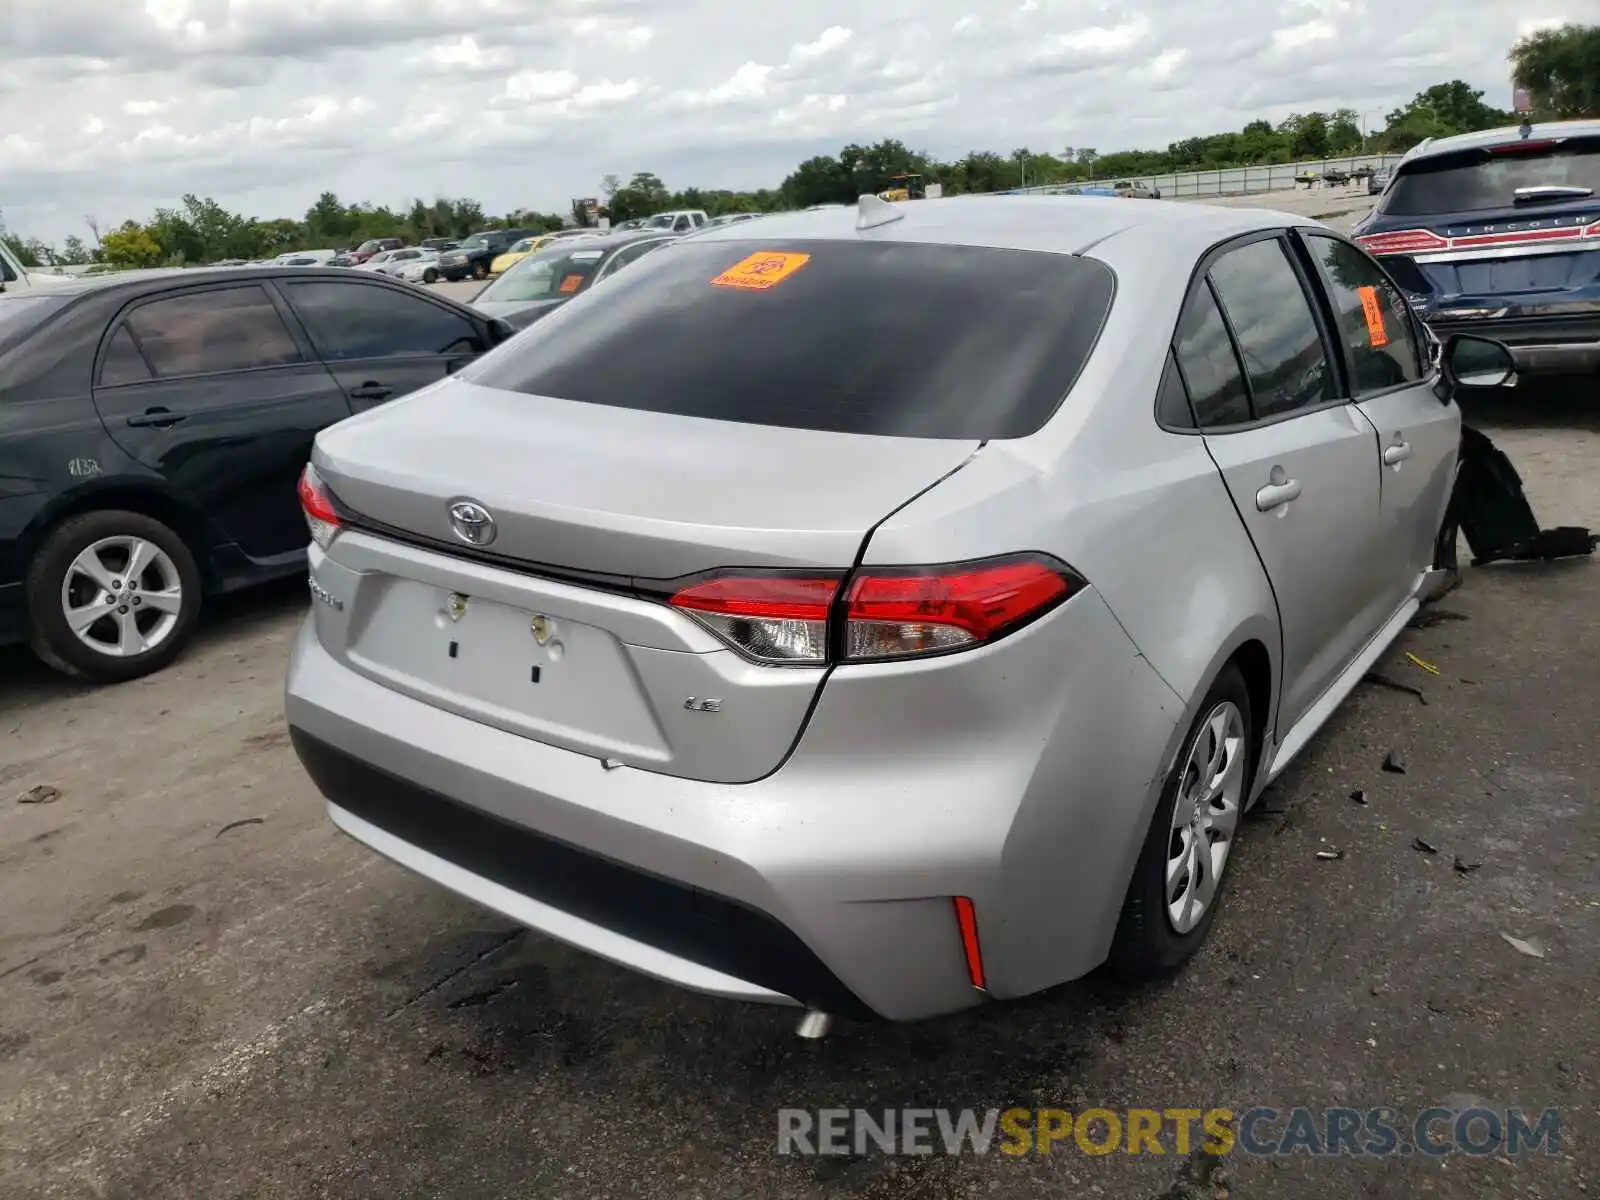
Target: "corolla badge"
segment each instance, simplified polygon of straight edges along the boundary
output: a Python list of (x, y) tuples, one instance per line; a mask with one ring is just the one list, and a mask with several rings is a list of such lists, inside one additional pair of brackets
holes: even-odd
[(449, 516), (452, 530), (462, 541), (475, 546), (484, 546), (493, 542), (497, 534), (497, 527), (494, 517), (482, 506), (472, 500), (456, 500), (449, 505)]

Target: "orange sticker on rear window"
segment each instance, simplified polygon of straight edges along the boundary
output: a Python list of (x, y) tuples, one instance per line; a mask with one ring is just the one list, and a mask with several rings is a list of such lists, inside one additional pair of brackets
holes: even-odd
[(1369, 335), (1370, 343), (1374, 349), (1387, 345), (1388, 339), (1376, 288), (1372, 286), (1360, 286), (1358, 291)]
[(559, 286), (560, 293), (572, 293), (578, 290), (582, 286), (585, 276), (578, 274), (573, 274), (563, 278)]
[(801, 269), (809, 261), (810, 255), (802, 253), (761, 251), (750, 255), (710, 281), (713, 285), (751, 290), (765, 290), (775, 286)]

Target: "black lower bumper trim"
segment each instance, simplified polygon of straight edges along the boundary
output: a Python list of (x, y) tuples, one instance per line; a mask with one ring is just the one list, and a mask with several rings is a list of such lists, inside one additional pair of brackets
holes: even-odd
[(331, 802), (407, 843), (530, 898), (670, 954), (791, 997), (817, 1009), (856, 1019), (873, 1019), (876, 1015), (827, 968), (796, 934), (774, 918), (747, 905), (634, 868), (502, 820), (375, 768), (297, 728), (290, 729), (293, 746), (314, 782)]

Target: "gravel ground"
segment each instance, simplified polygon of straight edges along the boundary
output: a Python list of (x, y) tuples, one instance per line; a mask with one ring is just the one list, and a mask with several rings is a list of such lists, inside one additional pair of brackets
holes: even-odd
[[(280, 692), (284, 654), (304, 611), (303, 584), (234, 599), (209, 616), (195, 649), (159, 677), (94, 691), (61, 682), (15, 648), (0, 656), (0, 1197), (78, 1198), (397, 1197), (736, 1198), (1025, 1196), (1312, 1200), (1577, 1196), (1600, 1185), (1593, 1148), (1600, 1035), (1600, 832), (1593, 781), (1600, 776), (1597, 563), (1587, 561), (1473, 570), (1440, 608), (1461, 618), (1406, 632), (1380, 670), (1427, 696), (1363, 686), (1270, 793), (1238, 848), (1227, 906), (1208, 946), (1186, 972), (1163, 986), (1126, 990), (1095, 977), (1026, 1001), (908, 1027), (845, 1026), (820, 1045), (792, 1038), (793, 1014), (683, 994), (518, 929), (381, 861), (334, 832), (285, 741)], [(1562, 1112), (1562, 1152), (1529, 1158), (1227, 1159), (1216, 1176), (1170, 1155), (883, 1156), (807, 1159), (776, 1154), (779, 1107), (1054, 1107), (1464, 1106), (1474, 1102)], [(1600, 525), (1600, 405), (1588, 389), (1523, 389), (1471, 414), (1517, 461), (1543, 522)], [(1537, 940), (1545, 957), (1521, 955), (1501, 935)], [(1379, 769), (1390, 749), (1405, 756), (1404, 776)], [(1441, 670), (1434, 678), (1404, 659), (1407, 649)], [(48, 803), (15, 802), (41, 784)]]

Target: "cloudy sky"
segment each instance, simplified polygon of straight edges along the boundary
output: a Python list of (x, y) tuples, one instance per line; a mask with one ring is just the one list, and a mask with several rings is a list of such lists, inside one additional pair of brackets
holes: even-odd
[(1357, 108), (1373, 120), (1429, 84), (1460, 76), (1509, 107), (1506, 50), (1521, 32), (1588, 9), (1593, 0), (1455, 0), (1446, 22), (1423, 0), (813, 0), (807, 5), (760, 0), (0, 0), (0, 209), (11, 232), (58, 241), (94, 214), (107, 227), (194, 191), (254, 216), (300, 215), (324, 188), (348, 199), (398, 204), (415, 197), (474, 195), (492, 212), (524, 207), (564, 211), (570, 197), (595, 194), (602, 174), (654, 170), (671, 186), (775, 186), (802, 157), (891, 136), (946, 157), (974, 149), (1145, 148), (1308, 109)]

